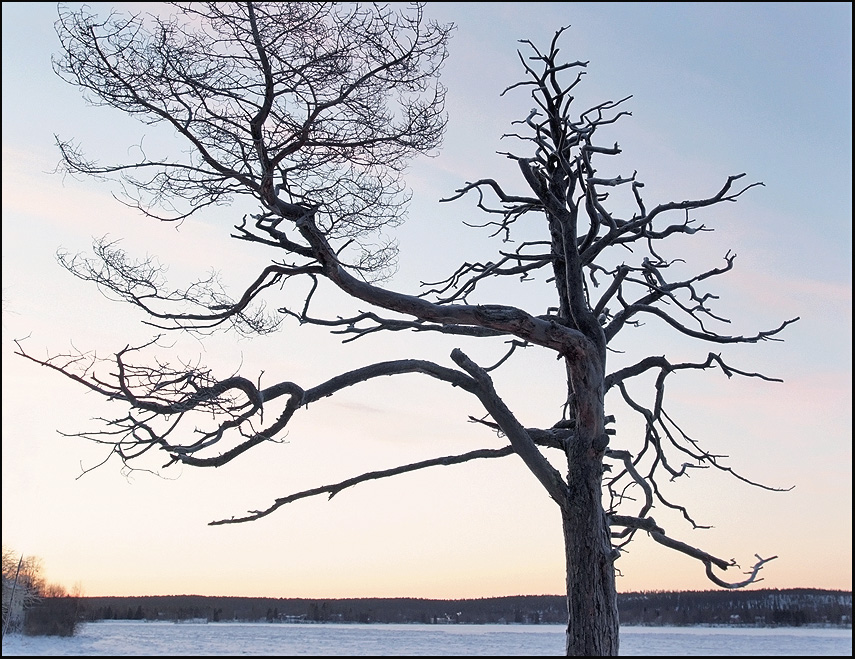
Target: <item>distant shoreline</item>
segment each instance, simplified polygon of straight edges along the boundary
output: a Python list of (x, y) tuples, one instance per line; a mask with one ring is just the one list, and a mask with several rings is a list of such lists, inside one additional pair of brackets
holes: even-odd
[[(143, 620), (221, 622), (230, 621), (284, 623), (402, 623), (443, 624), (566, 624), (566, 599), (559, 595), (517, 596), (451, 600), (416, 598), (263, 598), (228, 596), (171, 595), (167, 596), (100, 596), (79, 598), (85, 620)], [(793, 627), (852, 627), (852, 591), (813, 589), (765, 589), (748, 591), (667, 591), (620, 593), (618, 599), (621, 626)]]
[[(317, 621), (304, 621), (290, 622), (257, 620), (253, 621), (241, 620), (222, 620), (213, 622), (206, 619), (197, 621), (191, 620), (165, 620), (99, 619), (85, 622), (93, 624), (107, 623), (116, 624), (132, 624), (137, 623), (170, 625), (175, 624), (256, 625), (323, 625), (340, 626), (363, 625), (413, 625), (436, 624), (440, 625), (449, 623), (393, 622)], [(770, 624), (759, 626), (752, 624), (710, 623), (679, 624), (630, 623), (621, 623), (621, 628), (672, 628), (676, 629), (687, 628), (700, 629), (704, 628), (717, 629), (800, 629), (852, 629), (852, 624), (812, 623), (800, 625)], [(486, 625), (564, 627), (566, 623), (555, 622), (541, 623), (521, 622), (489, 623), (461, 622), (452, 624), (464, 626), (482, 626)]]
[[(395, 600), (437, 602), (470, 602), (490, 600), (502, 600), (522, 598), (564, 598), (564, 594), (529, 594), (503, 595), (463, 598), (434, 598), (410, 596), (396, 596), (382, 597), (378, 596), (354, 597), (297, 596), (291, 597), (282, 597), (243, 595), (207, 595), (181, 593), (183, 594), (153, 595), (80, 595), (81, 599), (126, 599), (190, 597), (225, 599), (237, 599), (283, 601), (391, 601)], [(728, 594), (755, 595), (762, 593), (811, 593), (845, 595), (851, 596), (853, 590), (804, 587), (797, 588), (737, 590), (709, 589), (703, 590), (647, 590), (619, 592), (617, 597), (628, 597), (662, 595)]]

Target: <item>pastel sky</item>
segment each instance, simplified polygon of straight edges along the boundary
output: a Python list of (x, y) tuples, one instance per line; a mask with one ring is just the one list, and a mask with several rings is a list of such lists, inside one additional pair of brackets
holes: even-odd
[[(424, 471), (355, 487), (333, 498), (301, 501), (253, 524), (211, 527), (206, 523), (269, 505), (274, 498), (372, 470), (498, 444), (496, 437), (466, 420), (481, 413), (476, 400), (415, 375), (365, 384), (312, 406), (296, 417), (284, 443), (260, 447), (222, 469), (123, 473), (113, 460), (80, 477), (107, 455), (103, 447), (63, 434), (95, 428), (93, 418), (122, 411), (13, 353), (13, 339), (27, 337), (28, 349), (39, 356), (77, 348), (106, 354), (152, 337), (138, 314), (72, 277), (56, 264), (56, 250), (87, 251), (96, 235), (118, 238), (132, 256), (157, 255), (177, 285), (216, 267), (234, 291), (254, 277), (269, 257), (227, 237), (245, 208), (222, 208), (176, 227), (145, 220), (113, 200), (110, 186), (51, 174), (59, 159), (53, 135), (79, 140), (92, 158), (127, 157), (145, 128), (110, 109), (87, 107), (79, 93), (52, 74), (50, 56), (58, 51), (53, 3), (2, 3), (2, 301), (2, 537), (4, 545), (43, 558), (48, 579), (97, 595), (203, 594), (284, 597), (481, 597), (564, 592), (563, 550), (559, 510), (515, 457)], [(442, 155), (414, 162), (406, 180), (415, 194), (407, 222), (394, 232), (402, 253), (391, 287), (416, 293), (419, 281), (442, 279), (465, 260), (487, 258), (502, 246), (461, 222), (481, 220), (471, 200), (438, 204), (465, 181), (494, 176), (519, 189), (518, 173), (497, 151), (509, 148), (498, 138), (532, 106), (525, 94), (499, 94), (521, 77), (518, 39), (544, 44), (560, 26), (571, 25), (561, 52), (569, 59), (591, 61), (577, 97), (589, 105), (631, 94), (631, 116), (599, 135), (622, 146), (621, 173), (637, 171), (649, 203), (709, 196), (733, 173), (766, 184), (702, 217), (716, 232), (699, 235), (683, 254), (700, 270), (718, 265), (729, 248), (738, 254), (735, 270), (712, 286), (735, 334), (751, 334), (800, 315), (779, 341), (731, 348), (711, 346), (739, 368), (782, 378), (783, 384), (725, 378), (719, 371), (685, 378), (668, 392), (684, 427), (737, 471), (766, 485), (795, 488), (783, 494), (759, 490), (722, 474), (701, 470), (667, 490), (710, 530), (694, 530), (664, 509), (654, 517), (672, 536), (748, 567), (756, 555), (780, 557), (766, 566), (759, 587), (851, 589), (852, 537), (851, 399), (852, 3), (460, 3), (427, 3), (427, 16), (457, 25), (444, 73), (450, 120)], [(278, 334), (251, 342), (220, 334), (203, 340), (176, 336), (173, 358), (198, 359), (225, 377), (234, 373), (313, 386), (337, 373), (380, 360), (415, 356), (450, 366), (449, 351), (458, 345), (484, 365), (501, 357), (505, 345), (398, 333), (342, 345), (339, 338), (288, 322)], [(552, 357), (531, 349), (496, 374), (496, 388), (526, 426), (550, 425), (560, 417), (561, 375)], [(639, 537), (619, 562), (619, 590), (712, 588), (699, 563)], [(702, 360), (712, 347), (683, 341), (653, 323), (620, 346), (628, 355), (663, 354)], [(544, 292), (491, 287), (479, 302), (512, 302), (542, 314)], [(639, 430), (625, 413), (617, 422), (619, 440)]]

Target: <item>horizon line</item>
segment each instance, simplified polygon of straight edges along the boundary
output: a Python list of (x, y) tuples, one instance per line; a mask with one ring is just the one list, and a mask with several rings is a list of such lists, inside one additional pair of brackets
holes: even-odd
[[(370, 596), (348, 597), (267, 596), (259, 595), (205, 595), (194, 593), (182, 593), (180, 594), (134, 595), (91, 595), (83, 594), (74, 596), (81, 598), (110, 598), (177, 597), (234, 598), (255, 599), (300, 600), (413, 600), (436, 601), (470, 601), (490, 599), (505, 599), (523, 597), (566, 597), (565, 594), (546, 593), (542, 594), (523, 594), (449, 598), (435, 597), (403, 596)], [(811, 587), (793, 587), (777, 588), (763, 588), (731, 590), (727, 589), (679, 590), (663, 590), (655, 589), (618, 592), (618, 596), (655, 593), (660, 594), (671, 593), (675, 594), (690, 593), (724, 592), (735, 593), (757, 593), (763, 591), (782, 591), (805, 590), (852, 594), (852, 589), (846, 589)]]

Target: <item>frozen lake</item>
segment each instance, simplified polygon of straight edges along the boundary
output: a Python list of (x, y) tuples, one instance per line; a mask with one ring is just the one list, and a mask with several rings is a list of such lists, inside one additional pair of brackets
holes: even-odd
[[(251, 655), (428, 656), (556, 656), (564, 653), (563, 626), (549, 625), (297, 624), (237, 623), (191, 624), (131, 621), (106, 621), (84, 624), (74, 638), (7, 636), (2, 647), (2, 655), (56, 656), (177, 655)], [(785, 628), (629, 627), (621, 629), (621, 655), (630, 656), (852, 656), (852, 629)]]

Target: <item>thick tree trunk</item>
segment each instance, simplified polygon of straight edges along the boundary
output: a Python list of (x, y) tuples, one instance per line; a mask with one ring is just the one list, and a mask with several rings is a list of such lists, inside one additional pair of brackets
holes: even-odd
[(619, 648), (619, 625), (613, 556), (609, 528), (602, 505), (601, 484), (602, 474), (601, 459), (589, 450), (582, 456), (576, 455), (571, 459), (568, 477), (569, 491), (568, 501), (562, 511), (566, 559), (566, 578), (568, 613), (566, 644), (567, 656), (616, 656)]
[(599, 340), (567, 357), (570, 398), (575, 426), (575, 436), (567, 446), (567, 491), (561, 506), (565, 545), (568, 618), (566, 645), (567, 656), (617, 656), (619, 647), (619, 625), (614, 566), (617, 551), (612, 547), (609, 526), (602, 503), (603, 455), (609, 441), (605, 430), (604, 387), (605, 341), (601, 334)]

